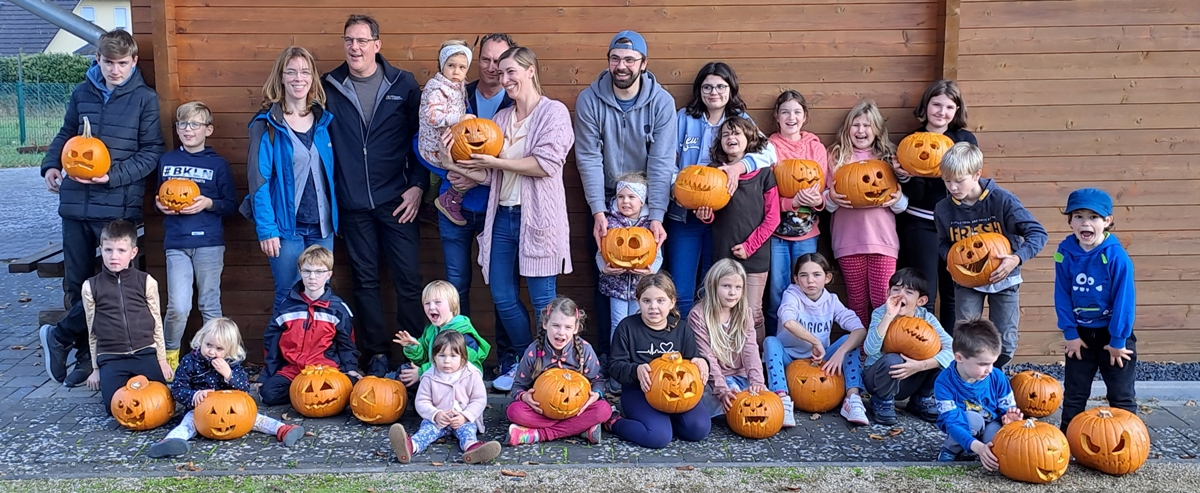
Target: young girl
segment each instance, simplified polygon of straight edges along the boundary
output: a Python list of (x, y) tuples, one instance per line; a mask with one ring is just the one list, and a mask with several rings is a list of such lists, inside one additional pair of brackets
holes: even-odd
[[(903, 192), (910, 202), (905, 214), (900, 215), (897, 222), (901, 234), (900, 263), (905, 267), (912, 267), (921, 271), (928, 281), (929, 296), (926, 308), (932, 313), (940, 290), (941, 297), (940, 320), (944, 327), (954, 327), (954, 286), (947, 270), (945, 261), (938, 253), (938, 239), (933, 217), (934, 206), (948, 195), (941, 177), (924, 178), (910, 176), (894, 162)], [(950, 80), (940, 80), (930, 83), (913, 113), (923, 125), (915, 132), (929, 132), (943, 134), (954, 142), (968, 142), (978, 146), (975, 136), (967, 129), (967, 110), (960, 91), (956, 83)]]
[[(442, 147), (442, 133), (461, 120), (475, 117), (466, 114), (467, 95), (465, 81), (472, 57), (471, 49), (462, 40), (448, 40), (440, 46), (438, 72), (425, 84), (420, 103), (418, 145), (420, 156), (425, 162), (452, 172), (462, 172), (455, 163), (443, 164), (438, 154)], [(453, 223), (460, 226), (466, 225), (467, 221), (462, 215), (461, 208), (464, 190), (451, 186), (438, 197), (435, 205)]]
[[(849, 304), (864, 326), (869, 322), (872, 309), (886, 303), (889, 277), (895, 272), (899, 246), (894, 215), (904, 211), (908, 201), (898, 189), (888, 201), (878, 207), (852, 209), (845, 196), (834, 191), (832, 175), (828, 182), (826, 208), (832, 212), (832, 240), (834, 256), (841, 266), (847, 290)], [(832, 171), (845, 164), (862, 160), (875, 159), (891, 163), (895, 156), (895, 146), (889, 140), (883, 119), (874, 101), (865, 99), (849, 112), (829, 153)]]
[[(228, 318), (215, 318), (204, 324), (191, 342), (192, 351), (184, 356), (177, 368), (171, 390), (173, 400), (189, 409), (180, 424), (173, 428), (164, 439), (150, 446), (147, 454), (154, 458), (183, 456), (191, 449), (187, 441), (198, 434), (194, 423), (194, 408), (215, 390), (238, 390), (249, 393), (250, 385), (247, 375), (241, 364), (246, 355), (239, 330), (235, 322)], [(273, 435), (286, 446), (292, 446), (306, 433), (302, 426), (285, 424), (259, 413), (252, 430)]]
[(645, 394), (650, 388), (649, 362), (668, 352), (677, 352), (698, 366), (702, 382), (708, 380), (709, 367), (706, 360), (700, 355), (693, 332), (687, 324), (679, 325), (675, 288), (669, 276), (663, 272), (642, 277), (635, 291), (639, 303), (640, 313), (626, 317), (618, 326), (613, 340), (609, 366), (609, 377), (616, 379), (629, 390), (622, 393), (621, 402), (624, 418), (614, 413), (605, 424), (606, 429), (624, 439), (645, 447), (656, 449), (666, 447), (674, 436), (690, 441), (700, 441), (708, 435), (711, 427), (711, 415), (703, 401), (693, 409), (680, 414), (669, 414), (658, 411), (648, 404)]
[[(708, 207), (702, 207), (695, 212), (697, 218), (712, 225), (714, 260), (730, 258), (738, 260), (746, 271), (746, 293), (758, 343), (766, 335), (762, 305), (771, 258), (771, 249), (766, 245), (779, 223), (779, 197), (773, 172), (769, 168), (756, 170), (741, 175), (736, 190), (728, 204), (717, 215)], [(748, 153), (759, 152), (769, 144), (751, 120), (739, 117), (731, 117), (720, 126), (719, 142), (714, 142), (712, 150), (712, 163), (737, 163)]]
[[(764, 342), (764, 354), (768, 375), (768, 388), (781, 396), (786, 404), (790, 402), (785, 374), (787, 365), (797, 359), (811, 358), (815, 361), (823, 361), (822, 370), (828, 375), (844, 374), (847, 394), (840, 413), (852, 424), (869, 425), (860, 395), (862, 387), (860, 348), (867, 334), (864, 325), (854, 312), (846, 308), (835, 295), (825, 288), (833, 279), (832, 266), (824, 256), (818, 253), (810, 253), (801, 256), (794, 264), (793, 282), (783, 294), (779, 315), (782, 326), (776, 337), (768, 337)], [(848, 332), (830, 345), (830, 336), (834, 322)]]
[(703, 297), (688, 315), (688, 325), (695, 335), (698, 350), (708, 363), (710, 370), (711, 395), (719, 404), (709, 409), (714, 417), (728, 412), (736, 393), (745, 390), (755, 393), (766, 391), (758, 345), (747, 298), (744, 294), (747, 275), (742, 265), (730, 259), (722, 259), (712, 266), (703, 281)]
[(458, 290), (449, 282), (442, 280), (436, 280), (429, 283), (423, 290), (421, 298), (426, 317), (430, 322), (419, 339), (415, 338), (405, 330), (401, 329), (394, 336), (393, 342), (402, 346), (409, 361), (399, 368), (396, 378), (409, 388), (418, 383), (420, 375), (429, 370), (433, 363), (432, 343), (438, 333), (449, 329), (463, 334), (467, 349), (466, 358), (469, 363), (482, 370), (482, 366), (490, 351), (491, 345), (477, 332), (469, 318), (460, 313)]
[[(623, 269), (607, 265), (601, 254), (597, 252), (597, 260), (601, 273), (599, 280), (599, 287), (602, 293), (611, 298), (611, 323), (610, 340), (617, 324), (626, 317), (637, 312), (638, 305), (634, 295), (634, 290), (641, 277), (658, 271), (663, 259), (661, 244), (659, 246), (655, 260), (649, 268), (638, 270)], [(619, 178), (616, 186), (617, 192), (606, 215), (608, 229), (631, 227), (649, 228), (649, 209), (644, 206), (647, 194), (647, 183), (645, 173), (636, 172), (624, 175)]]
[[(506, 413), (512, 423), (509, 428), (509, 445), (536, 443), (580, 434), (591, 443), (599, 443), (601, 435), (601, 423), (611, 417), (612, 408), (602, 397), (604, 384), (598, 359), (590, 344), (580, 336), (586, 316), (570, 298), (558, 297), (547, 306), (536, 341), (527, 348), (518, 366), (517, 375), (513, 385), (514, 400), (508, 407)], [(578, 372), (590, 381), (592, 389), (589, 399), (577, 415), (566, 419), (556, 420), (544, 416), (531, 388), (543, 371), (551, 366)]]
[(409, 463), (413, 455), (424, 450), (434, 441), (450, 433), (456, 434), (463, 453), (463, 463), (474, 464), (490, 462), (500, 454), (500, 445), (497, 441), (480, 442), (476, 434), (484, 432), (482, 415), (487, 405), (487, 393), (480, 370), (467, 362), (467, 351), (464, 336), (456, 331), (449, 330), (438, 333), (433, 342), (434, 364), (431, 370), (422, 374), (415, 402), (415, 407), (422, 420), (419, 430), (410, 437), (402, 425), (394, 423), (389, 431), (389, 442), (400, 463)]
[[(780, 222), (771, 239), (771, 256), (767, 310), (765, 314), (767, 335), (775, 335), (778, 325), (777, 314), (783, 292), (788, 288), (793, 264), (800, 256), (817, 251), (817, 239), (820, 232), (818, 218), (815, 212), (824, 210), (825, 202), (822, 189), (815, 186), (808, 190), (802, 190), (793, 197), (780, 196)], [(810, 113), (805, 98), (797, 91), (788, 89), (776, 99), (774, 115), (779, 130), (769, 138), (779, 160), (796, 159), (812, 160), (818, 163), (824, 176), (830, 177), (827, 163), (828, 151), (815, 134), (801, 130)]]

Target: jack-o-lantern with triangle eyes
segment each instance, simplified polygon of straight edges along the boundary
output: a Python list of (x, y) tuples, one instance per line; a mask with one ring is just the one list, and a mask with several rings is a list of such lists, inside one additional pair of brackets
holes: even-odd
[(320, 365), (311, 365), (304, 368), (294, 379), (289, 389), (289, 395), (292, 406), (305, 417), (316, 418), (328, 417), (338, 414), (347, 406), (352, 388), (350, 379), (336, 367), (328, 367)]
[(781, 398), (773, 392), (760, 392), (752, 395), (749, 391), (741, 391), (734, 396), (730, 410), (726, 414), (727, 423), (732, 431), (746, 438), (757, 439), (769, 438), (779, 432), (783, 425), (783, 404)]
[(257, 405), (252, 397), (245, 392), (234, 390), (220, 390), (209, 393), (201, 403), (194, 408), (193, 415), (194, 425), (200, 435), (215, 440), (232, 440), (242, 437), (251, 431), (257, 419)]
[(153, 429), (166, 423), (174, 414), (175, 404), (171, 396), (170, 391), (163, 383), (150, 381), (144, 376), (138, 375), (128, 380), (126, 385), (118, 389), (113, 395), (110, 405), (110, 410), (114, 418), (121, 426), (134, 431), (141, 431)]
[(945, 152), (954, 145), (953, 140), (943, 134), (927, 132), (916, 132), (902, 139), (897, 149), (897, 159), (902, 169), (913, 176), (933, 178), (940, 178), (940, 161)]
[(838, 194), (845, 195), (852, 207), (857, 208), (878, 207), (890, 200), (893, 193), (899, 190), (898, 181), (890, 165), (879, 160), (872, 159), (843, 164), (834, 171), (834, 189)]
[(98, 138), (92, 137), (90, 122), (86, 115), (83, 119), (83, 131), (80, 135), (70, 138), (63, 147), (60, 157), (62, 168), (68, 175), (83, 179), (92, 179), (101, 177), (109, 172), (111, 164), (111, 157), (105, 144)]
[(818, 194), (823, 191), (825, 178), (820, 166), (816, 161), (800, 159), (790, 159), (781, 161), (772, 167), (776, 178), (779, 195), (783, 197), (793, 197), (801, 191), (816, 186)]
[(565, 419), (577, 415), (588, 400), (592, 391), (590, 383), (583, 375), (575, 371), (559, 368), (552, 368), (546, 370), (538, 376), (532, 388), (532, 397), (539, 405), (544, 416), (551, 419)]
[(189, 179), (177, 178), (171, 178), (163, 182), (160, 187), (158, 193), (158, 200), (167, 208), (175, 212), (179, 212), (185, 208), (194, 204), (197, 197), (201, 195), (198, 185), (193, 181)]
[(679, 352), (669, 352), (650, 362), (650, 389), (646, 394), (646, 399), (650, 406), (661, 412), (672, 414), (682, 413), (693, 409), (701, 400), (704, 390), (705, 382), (701, 380), (698, 366), (686, 359)]
[(403, 413), (407, 404), (407, 391), (402, 383), (395, 380), (370, 376), (366, 376), (354, 385), (350, 399), (350, 408), (353, 415), (364, 423), (375, 425), (382, 425), (394, 423)]
[(691, 165), (683, 168), (676, 178), (674, 189), (675, 200), (683, 207), (689, 210), (693, 210), (703, 207), (708, 207), (716, 211), (726, 206), (731, 199), (727, 186), (728, 180), (726, 173), (717, 168), (700, 165)]
[(492, 156), (498, 156), (502, 149), (503, 143), (503, 133), (497, 124), (492, 120), (481, 118), (471, 118), (462, 120), (450, 128), (452, 139), (450, 149), (452, 159), (457, 161), (470, 159), (470, 154), (484, 154)]
[(1143, 421), (1135, 414), (1120, 408), (1100, 407), (1087, 410), (1075, 416), (1069, 424), (1066, 435), (1072, 454), (1081, 465), (1112, 475), (1124, 475), (1138, 470), (1148, 458), (1150, 443), (1148, 430)]
[(1058, 428), (1049, 424), (1031, 419), (1016, 421), (1004, 426), (994, 435), (992, 451), (999, 463), (999, 471), (1007, 477), (1014, 480), (1037, 484), (1049, 483), (1061, 477), (1067, 470), (1071, 453), (1066, 438)]
[(841, 374), (827, 375), (821, 368), (822, 364), (809, 359), (798, 359), (789, 364), (784, 371), (789, 394), (794, 403), (795, 408), (809, 413), (821, 413), (829, 411), (840, 405), (845, 394), (845, 380)]
[(883, 353), (897, 353), (919, 361), (926, 360), (934, 357), (941, 349), (941, 341), (935, 329), (926, 321), (919, 317), (896, 316), (888, 327), (882, 345)]
[(1007, 237), (1000, 233), (986, 232), (961, 239), (952, 245), (947, 255), (946, 260), (947, 269), (952, 279), (960, 285), (970, 288), (982, 287), (991, 284), (990, 276), (1002, 263), (1002, 256), (1012, 255), (1011, 245)]
[(611, 266), (624, 269), (645, 269), (650, 267), (656, 258), (658, 249), (652, 233), (648, 229), (640, 227), (611, 228), (603, 238), (601, 248), (602, 258)]
[(1010, 380), (1011, 386), (1017, 406), (1025, 415), (1037, 418), (1048, 416), (1058, 409), (1062, 401), (1063, 388), (1056, 378), (1031, 370), (1027, 370), (1014, 375)]

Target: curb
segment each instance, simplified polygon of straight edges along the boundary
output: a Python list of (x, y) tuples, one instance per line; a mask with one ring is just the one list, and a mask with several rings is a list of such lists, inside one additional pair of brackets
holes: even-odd
[[(1162, 402), (1200, 400), (1200, 381), (1137, 381), (1135, 385), (1136, 396), (1140, 400), (1152, 398)], [(1103, 380), (1092, 382), (1091, 398), (1107, 397), (1107, 388)]]

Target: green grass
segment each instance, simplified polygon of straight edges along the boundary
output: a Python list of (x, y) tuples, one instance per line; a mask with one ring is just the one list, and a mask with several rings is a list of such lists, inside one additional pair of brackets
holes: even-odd
[(325, 493), (358, 492), (436, 492), (447, 491), (446, 476), (427, 473), (398, 473), (383, 479), (378, 475), (343, 475), (321, 474), (280, 476), (164, 477), (137, 479), (92, 480), (28, 481), (3, 483), (3, 490), (13, 492), (70, 491), (86, 491), (100, 493), (147, 491), (169, 491), (173, 493), (201, 493), (235, 491), (241, 493), (279, 493), (286, 492)]
[(902, 469), (902, 474), (908, 478), (917, 479), (935, 480), (954, 477), (963, 476), (969, 473), (975, 467), (947, 466), (933, 466), (929, 467), (913, 466), (907, 466)]
[(761, 468), (749, 468), (744, 471), (747, 473), (760, 476), (762, 479), (773, 482), (780, 481), (802, 481), (807, 478), (806, 474), (798, 469), (787, 467), (763, 467)]
[[(40, 165), (43, 153), (21, 154), (17, 152), (17, 148), (22, 146), (20, 140), (18, 120), (16, 116), (0, 116), (0, 168), (28, 167)], [(62, 123), (62, 116), (26, 116), (26, 139), (25, 146), (40, 145), (48, 145), (61, 127)]]

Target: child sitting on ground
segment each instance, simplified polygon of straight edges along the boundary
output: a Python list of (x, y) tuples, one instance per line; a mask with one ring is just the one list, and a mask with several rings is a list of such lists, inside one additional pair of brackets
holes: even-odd
[(422, 303), (429, 323), (419, 340), (404, 330), (399, 330), (392, 341), (403, 346), (405, 356), (410, 360), (397, 372), (397, 379), (407, 387), (416, 385), (421, 375), (428, 371), (433, 362), (432, 344), (437, 334), (448, 329), (464, 334), (467, 349), (466, 358), (469, 363), (482, 370), (482, 364), (489, 354), (491, 346), (476, 330), (468, 317), (460, 314), (459, 296), (455, 287), (447, 281), (439, 280), (427, 284), (422, 293)]

